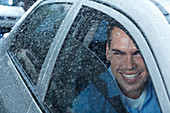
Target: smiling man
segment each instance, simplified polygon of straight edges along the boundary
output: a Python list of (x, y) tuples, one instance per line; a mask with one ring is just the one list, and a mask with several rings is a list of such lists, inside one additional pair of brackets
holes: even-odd
[[(110, 62), (110, 66), (107, 72), (103, 73), (98, 76), (101, 80), (98, 81), (94, 80), (89, 84), (87, 88), (81, 92), (75, 100), (73, 104), (73, 112), (94, 113), (115, 113), (119, 112), (142, 113), (161, 113), (159, 106), (153, 86), (146, 66), (139, 50), (130, 37), (129, 33), (124, 28), (120, 27), (121, 28), (114, 26), (108, 29), (108, 40), (106, 46), (106, 59)], [(127, 110), (121, 110), (121, 105), (116, 98), (120, 96), (121, 100), (126, 109)], [(119, 108), (120, 105), (120, 110)]]
[(115, 27), (111, 32), (110, 39), (111, 37), (111, 41), (109, 45), (108, 43), (106, 46), (106, 51), (107, 61), (108, 59), (111, 63), (111, 71), (113, 75), (114, 75), (121, 90), (123, 94), (127, 96), (128, 97), (135, 99), (139, 98), (145, 87), (145, 85), (149, 75), (146, 67), (139, 50), (137, 48), (133, 42), (129, 37), (124, 31), (117, 27)]

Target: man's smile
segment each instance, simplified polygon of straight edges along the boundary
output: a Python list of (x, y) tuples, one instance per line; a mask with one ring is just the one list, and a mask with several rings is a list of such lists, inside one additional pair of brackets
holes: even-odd
[(120, 72), (120, 73), (125, 81), (128, 82), (133, 83), (141, 76), (139, 75), (143, 75), (141, 73), (143, 72), (133, 73), (124, 73)]

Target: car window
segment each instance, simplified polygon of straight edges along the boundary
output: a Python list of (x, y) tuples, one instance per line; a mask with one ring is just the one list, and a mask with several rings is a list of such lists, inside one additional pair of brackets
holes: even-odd
[[(106, 43), (107, 37), (107, 32), (106, 28), (108, 27), (108, 23), (115, 20), (104, 14), (98, 11), (84, 7), (83, 7), (78, 14), (65, 40), (58, 56), (53, 70), (52, 77), (50, 83), (44, 103), (48, 106), (51, 111), (55, 113), (70, 112), (78, 112), (73, 110), (76, 105), (75, 101), (92, 83), (96, 85), (98, 91), (103, 92), (109, 87), (114, 87), (115, 100), (111, 103), (114, 107), (114, 111), (123, 112), (127, 112), (124, 108), (123, 103), (121, 100), (120, 92), (111, 74), (107, 67), (109, 63), (106, 61), (105, 50)], [(106, 74), (111, 85), (105, 84), (103, 77)], [(109, 96), (104, 93), (100, 93), (106, 98)], [(87, 101), (89, 99), (84, 98), (84, 101)], [(95, 98), (95, 93), (94, 96)]]
[(60, 26), (70, 7), (70, 4), (48, 4), (41, 6), (37, 9), (36, 9), (34, 13), (26, 19), (26, 21), (18, 35), (13, 45), (10, 50), (14, 56), (18, 61), (18, 62), (26, 75), (27, 75), (29, 79), (31, 79), (34, 84), (36, 84), (41, 68), (47, 53), (49, 49), (55, 35)]

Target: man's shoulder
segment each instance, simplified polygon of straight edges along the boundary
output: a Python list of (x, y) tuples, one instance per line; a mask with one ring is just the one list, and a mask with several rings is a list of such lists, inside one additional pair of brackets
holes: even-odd
[(107, 96), (112, 97), (118, 95), (120, 95), (120, 93), (117, 85), (111, 76), (109, 71), (106, 71), (97, 76), (93, 78), (90, 84), (82, 91), (80, 93), (75, 100), (74, 104), (75, 103), (87, 103), (87, 105), (89, 100), (93, 100), (95, 98), (93, 97), (99, 98)]
[[(90, 100), (94, 99), (93, 97), (97, 98), (95, 97), (99, 96), (98, 97), (102, 96), (99, 90), (98, 91), (98, 87), (101, 87), (103, 89), (107, 89), (107, 87), (106, 87), (107, 85), (105, 86), (103, 85), (108, 83), (105, 81), (107, 78), (107, 72), (104, 72), (97, 76), (92, 79), (91, 83), (89, 83), (89, 84), (85, 89), (81, 91), (74, 101), (73, 103), (74, 107), (76, 105), (81, 106), (85, 106), (83, 105), (88, 106), (89, 104), (89, 100), (92, 101)], [(104, 86), (105, 88), (102, 87)], [(101, 86), (98, 86), (99, 85)]]
[(81, 112), (85, 113), (89, 113), (91, 110), (90, 104), (91, 105), (92, 103), (93, 105), (95, 101), (93, 101), (95, 97), (96, 98), (97, 98), (101, 96), (99, 92), (93, 83), (90, 83), (84, 90), (80, 92), (80, 93), (76, 98), (73, 103), (73, 111), (76, 112), (76, 113), (81, 111)]

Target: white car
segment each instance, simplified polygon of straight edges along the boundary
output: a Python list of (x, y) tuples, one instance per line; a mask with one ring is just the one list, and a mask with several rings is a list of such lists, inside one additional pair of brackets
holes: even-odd
[(25, 10), (21, 7), (16, 5), (18, 4), (14, 1), (16, 0), (0, 0), (0, 30), (3, 32), (10, 32), (8, 31), (12, 28), (10, 27), (13, 27), (18, 20), (25, 12)]
[[(73, 104), (78, 95), (92, 82), (93, 78), (106, 71), (108, 63), (105, 54), (107, 33), (108, 24), (115, 21), (120, 23), (130, 34), (138, 47), (144, 60), (151, 78), (159, 105), (162, 113), (170, 113), (170, 18), (170, 1), (166, 0), (38, 0), (22, 17), (13, 28), (7, 38), (0, 40), (0, 112), (5, 113), (54, 113), (69, 113), (73, 111)], [(123, 105), (124, 105), (119, 95), (113, 102), (116, 106), (112, 107), (119, 113), (123, 113), (119, 111), (126, 111)], [(100, 113), (104, 113), (101, 110)]]

